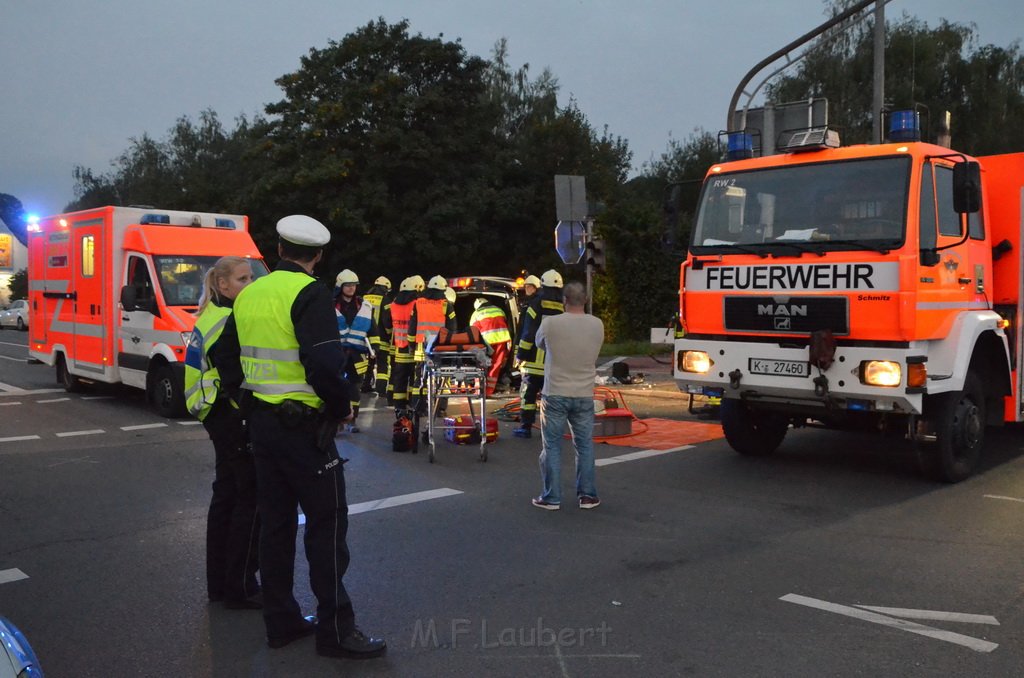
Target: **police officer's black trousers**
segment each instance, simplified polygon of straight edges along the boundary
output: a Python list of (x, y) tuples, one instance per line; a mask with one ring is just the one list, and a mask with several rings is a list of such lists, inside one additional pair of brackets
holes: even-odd
[(215, 478), (212, 485), (212, 497), (208, 513), (207, 532), (207, 576), (208, 594), (211, 600), (241, 601), (260, 591), (255, 575), (258, 568), (259, 522), (257, 507), (257, 489), (255, 465), (241, 416), (227, 401), (221, 400), (209, 412), (203, 422), (215, 448)]
[(269, 407), (258, 407), (251, 420), (250, 430), (256, 462), (259, 502), (262, 524), (260, 555), (264, 600), (264, 616), (268, 638), (286, 637), (296, 632), (302, 623), (302, 614), (293, 594), (293, 585), (298, 505), (305, 517), (304, 542), (312, 591), (318, 600), (317, 644), (337, 644), (355, 628), (353, 607), (342, 580), (350, 561), (347, 543), (348, 511), (342, 463), (325, 468), (333, 459), (316, 447), (316, 419), (312, 417), (290, 420)]
[(537, 374), (523, 373), (521, 383), (521, 405), (520, 418), (521, 424), (525, 427), (532, 426), (536, 420), (538, 408), (537, 403), (538, 397), (543, 388), (544, 382), (544, 374)]

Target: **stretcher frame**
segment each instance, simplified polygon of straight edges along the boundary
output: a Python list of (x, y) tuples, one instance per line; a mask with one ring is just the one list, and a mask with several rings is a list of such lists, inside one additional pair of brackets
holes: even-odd
[[(491, 363), (486, 344), (468, 344), (440, 345), (430, 342), (427, 348), (422, 377), (427, 399), (426, 417), (427, 427), (424, 437), (429, 446), (427, 459), (433, 464), (436, 451), (435, 424), (441, 398), (466, 397), (469, 401), (472, 426), (457, 426), (458, 430), (477, 430), (480, 436), (479, 461), (487, 462), (486, 383), (487, 370)], [(455, 388), (456, 383), (467, 384), (471, 379), (474, 385)], [(474, 414), (474, 400), (479, 406), (479, 414)]]

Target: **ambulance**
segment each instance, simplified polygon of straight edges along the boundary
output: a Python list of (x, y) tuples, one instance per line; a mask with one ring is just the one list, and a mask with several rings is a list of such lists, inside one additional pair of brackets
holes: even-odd
[(867, 428), (910, 438), (924, 473), (952, 483), (969, 477), (981, 462), (986, 426), (1024, 420), (1021, 393), (1022, 329), (1024, 152), (973, 158), (943, 146), (922, 142), (917, 112), (902, 111), (889, 114), (889, 138), (881, 144), (841, 147), (835, 131), (824, 127), (788, 131), (781, 136), (776, 154), (757, 157), (747, 132), (729, 133), (727, 161), (712, 166), (705, 177), (687, 254), (680, 268), (680, 337), (675, 340), (674, 378), (684, 392), (722, 398), (721, 424), (729, 445), (743, 455), (768, 455), (780, 447), (790, 428), (812, 425), (833, 428)]
[(203, 274), (224, 254), (250, 257), (255, 278), (268, 271), (248, 231), (248, 218), (242, 215), (204, 213), (147, 208), (110, 206), (48, 217), (28, 226), (30, 324), (29, 329), (29, 359), (55, 368), (57, 381), (68, 391), (78, 391), (85, 383), (121, 383), (145, 390), (149, 404), (163, 416), (172, 417), (184, 414), (183, 378), (185, 353), (202, 289)]

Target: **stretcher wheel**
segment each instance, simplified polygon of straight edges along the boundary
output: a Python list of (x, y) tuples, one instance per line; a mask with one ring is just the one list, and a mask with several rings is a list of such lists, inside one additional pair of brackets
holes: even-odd
[(485, 447), (481, 449), (479, 456), (479, 460), (482, 462), (486, 462), (487, 460), (487, 451)]

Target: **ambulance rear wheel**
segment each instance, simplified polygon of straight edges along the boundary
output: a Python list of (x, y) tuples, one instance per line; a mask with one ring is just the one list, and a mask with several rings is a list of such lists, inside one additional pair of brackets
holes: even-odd
[(82, 390), (83, 386), (83, 382), (77, 377), (71, 374), (67, 367), (65, 356), (61, 355), (57, 359), (56, 368), (57, 382), (63, 386), (67, 392), (78, 392)]
[(740, 400), (723, 398), (721, 404), (720, 413), (723, 431), (728, 443), (736, 452), (748, 456), (765, 456), (771, 454), (778, 448), (785, 436), (789, 427), (789, 419), (776, 413), (753, 410)]
[(929, 416), (936, 436), (935, 446), (925, 446), (919, 449), (922, 471), (943, 482), (952, 483), (960, 482), (973, 474), (981, 463), (986, 423), (984, 391), (979, 377), (973, 373), (968, 373), (963, 390), (934, 396), (932, 412)]
[(157, 413), (167, 418), (175, 418), (183, 415), (185, 411), (185, 401), (183, 393), (170, 366), (165, 365), (156, 369), (149, 381), (149, 401)]

